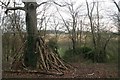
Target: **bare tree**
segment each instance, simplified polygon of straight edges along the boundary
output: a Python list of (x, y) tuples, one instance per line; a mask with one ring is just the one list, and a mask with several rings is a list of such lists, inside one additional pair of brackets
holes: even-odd
[(59, 11), (58, 12), (60, 15), (67, 30), (70, 36), (70, 38), (72, 42), (72, 48), (74, 51), (74, 53), (77, 45), (77, 31), (78, 25), (77, 27), (78, 21), (79, 10), (81, 6), (80, 4), (76, 9), (74, 6), (74, 2), (69, 2), (71, 3), (66, 2), (67, 7), (66, 5), (66, 7), (68, 11), (68, 14), (70, 14), (70, 19), (69, 20), (65, 20)]
[[(93, 61), (101, 62), (105, 62), (107, 57), (106, 56), (106, 48), (112, 36), (113, 35), (109, 34), (111, 35), (105, 38), (107, 40), (103, 40), (102, 34), (103, 35), (102, 33), (104, 32), (101, 30), (102, 25), (101, 27), (101, 23), (100, 19), (101, 21), (100, 17), (99, 4), (98, 0), (97, 2), (93, 2), (91, 10), (87, 1), (87, 0), (86, 1), (88, 18), (89, 18), (91, 30), (92, 36), (93, 46), (95, 51), (94, 56), (94, 60)], [(93, 12), (96, 7), (96, 17), (95, 14)]]
[(46, 30), (48, 26), (49, 20), (50, 22), (51, 14), (47, 14), (47, 10), (49, 10), (51, 5), (49, 3), (48, 5), (44, 5), (43, 9), (37, 13), (39, 14), (37, 15), (41, 15), (42, 16), (38, 19), (39, 29), (38, 30), (41, 36), (45, 37), (43, 38), (45, 39), (46, 34)]
[(95, 30), (93, 22), (93, 11), (95, 6), (95, 2), (94, 1), (91, 9), (90, 9), (89, 5), (87, 1), (88, 0), (86, 0), (87, 10), (87, 14), (89, 18), (90, 24), (92, 35), (92, 37), (95, 50), (96, 48), (95, 35), (95, 33), (94, 35)]
[[(24, 23), (23, 19), (22, 19), (20, 11), (15, 12), (14, 10), (14, 13), (11, 13), (7, 15), (4, 15), (2, 18), (2, 23), (3, 37), (3, 43), (7, 43), (9, 44), (4, 44), (3, 46), (4, 48), (3, 53), (7, 55), (6, 58), (7, 56), (7, 60), (9, 60), (9, 57), (14, 58), (12, 57), (16, 54), (13, 54), (17, 52), (15, 51), (19, 49), (17, 48), (19, 48), (21, 43), (24, 42), (25, 39), (24, 39), (22, 31), (23, 31), (23, 27)], [(16, 4), (14, 1), (14, 6), (15, 8)]]
[[(36, 8), (42, 5), (43, 4), (48, 3), (48, 1), (44, 2), (43, 2), (39, 4), (36, 3), (38, 2), (23, 2), (25, 6), (23, 7), (7, 7), (6, 5), (6, 9), (5, 13), (7, 14), (9, 10), (24, 10), (26, 15), (26, 22), (27, 38), (27, 42), (25, 47), (23, 47), (27, 49), (26, 50), (24, 54), (24, 64), (26, 65), (23, 65), (29, 69), (36, 69), (36, 67), (40, 69), (48, 71), (48, 70), (53, 69), (57, 70), (57, 71), (61, 73), (57, 75), (63, 75), (63, 72), (59, 69), (64, 69), (64, 70), (68, 69), (66, 65), (59, 56), (58, 54), (54, 54), (56, 53), (52, 51), (44, 41), (42, 37), (40, 37), (42, 36), (38, 37), (37, 25)], [(53, 1), (51, 2), (59, 6), (63, 6)], [(17, 65), (16, 67), (18, 67)], [(47, 74), (49, 74), (48, 72)], [(51, 72), (50, 74), (52, 74)]]

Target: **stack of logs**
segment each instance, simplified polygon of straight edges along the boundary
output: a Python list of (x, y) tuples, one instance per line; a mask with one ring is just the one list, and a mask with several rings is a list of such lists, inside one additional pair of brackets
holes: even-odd
[[(54, 51), (50, 48), (48, 46), (45, 42), (41, 37), (38, 37), (36, 41), (36, 53), (38, 56), (37, 65), (37, 69), (41, 70), (39, 71), (51, 72), (49, 71), (54, 71), (58, 73), (62, 73), (62, 75), (64, 70), (68, 70), (73, 67), (62, 60), (64, 59), (61, 59), (60, 54), (59, 56), (58, 52)], [(17, 63), (18, 63), (16, 59), (16, 57), (14, 57), (14, 60), (12, 64), (12, 68), (14, 68)], [(23, 66), (23, 61), (22, 64)], [(20, 58), (19, 60), (21, 60)], [(16, 67), (18, 67), (17, 65)]]
[(40, 70), (41, 69), (45, 70), (56, 69), (54, 70), (60, 71), (60, 69), (67, 70), (68, 68), (65, 64), (63, 60), (62, 60), (57, 52), (55, 54), (55, 51), (54, 51), (50, 48), (48, 46), (40, 36), (37, 40), (36, 45), (36, 49), (38, 50), (36, 50), (39, 55), (38, 62), (38, 64), (37, 64)]

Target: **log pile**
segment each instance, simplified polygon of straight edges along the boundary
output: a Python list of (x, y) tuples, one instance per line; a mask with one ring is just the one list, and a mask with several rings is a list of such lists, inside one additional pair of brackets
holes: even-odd
[[(37, 59), (37, 70), (48, 72), (51, 72), (49, 71), (53, 72), (53, 71), (57, 73), (55, 74), (63, 74), (64, 69), (65, 70), (70, 70), (68, 69), (72, 68), (72, 66), (63, 61), (60, 56), (56, 51), (54, 51), (50, 48), (48, 46), (45, 42), (41, 37), (38, 37), (36, 40), (36, 44), (35, 48), (36, 46), (36, 50), (35, 54), (39, 55), (37, 57), (38, 61)], [(12, 68), (16, 67), (14, 66), (17, 58), (15, 58), (12, 64)], [(24, 68), (26, 67), (24, 66), (23, 65), (24, 69), (26, 69), (28, 68)], [(23, 59), (18, 59), (21, 60)], [(20, 58), (22, 58), (21, 56)]]
[(58, 53), (54, 53), (54, 51), (51, 51), (53, 50), (49, 48), (41, 37), (40, 36), (37, 40), (36, 45), (36, 49), (38, 54), (39, 54), (38, 62), (37, 66), (38, 64), (39, 69), (49, 70), (52, 69), (57, 69), (55, 70), (60, 71), (60, 69), (64, 69), (64, 70), (68, 69), (60, 57)]

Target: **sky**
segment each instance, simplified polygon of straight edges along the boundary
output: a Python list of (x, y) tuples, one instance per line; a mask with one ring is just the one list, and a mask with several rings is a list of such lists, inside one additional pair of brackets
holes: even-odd
[[(108, 15), (109, 15), (110, 12), (111, 13), (116, 12), (117, 14), (117, 9), (115, 5), (113, 4), (112, 0), (98, 0), (100, 3), (100, 7), (102, 11), (101, 10), (101, 15), (105, 15), (103, 16)], [(85, 13), (83, 12), (87, 10), (86, 9), (85, 0), (71, 0), (72, 1), (75, 2), (76, 2), (75, 7), (75, 9), (78, 5), (82, 5), (83, 6), (83, 10), (81, 10), (81, 15)], [(61, 12), (62, 16), (67, 19), (69, 18), (69, 15), (65, 13), (64, 14), (64, 9), (62, 7), (61, 11), (63, 9), (63, 12)], [(55, 12), (55, 7), (51, 7), (48, 12), (47, 14), (49, 15), (50, 13)], [(62, 4), (63, 1), (70, 2), (70, 1), (70, 0), (54, 0), (57, 2)], [(38, 4), (44, 1), (48, 1), (46, 0), (36, 0)], [(98, 1), (96, 0), (86, 0), (90, 3), (94, 2), (92, 1)], [(5, 14), (3, 12), (5, 11), (0, 8), (0, 13)], [(42, 10), (42, 6), (36, 10), (38, 10), (39, 13), (39, 10)], [(14, 0), (13, 0), (12, 0), (11, 4), (8, 6), (13, 6), (12, 3)], [(21, 1), (22, 4), (22, 0), (15, 0), (17, 2)], [(1, 1), (9, 1), (7, 0), (0, 0)], [(120, 1), (120, 0), (115, 0), (116, 2)], [(109, 12), (107, 14), (105, 13), (106, 11)], [(24, 4), (23, 4), (19, 6), (24, 6)], [(113, 29), (113, 31), (116, 31), (116, 29)], [(27, 0), (29, 1), (33, 1), (34, 0)], [(58, 16), (59, 16), (59, 14), (55, 14)], [(28, 1), (26, 0), (24, 0), (26, 1)], [(110, 23), (109, 25), (111, 25)], [(102, 10), (103, 9), (105, 10)]]
[[(117, 27), (114, 27), (113, 22), (114, 21), (110, 21), (111, 17), (109, 20), (108, 17), (109, 15), (113, 15), (115, 13), (113, 12), (118, 13), (117, 9), (115, 5), (112, 1), (113, 0), (87, 0), (90, 4), (94, 1), (99, 1), (100, 7), (100, 11), (101, 9), (100, 13), (103, 17), (104, 15), (104, 19), (100, 20), (103, 22), (107, 24), (107, 26), (113, 26), (113, 28), (111, 28), (111, 31), (116, 32), (117, 32), (118, 28), (117, 30)], [(82, 8), (81, 11), (81, 13), (79, 14), (83, 15), (87, 12), (84, 13), (85, 10), (86, 12), (86, 7), (85, 0), (72, 0), (71, 1), (76, 2), (75, 9), (78, 5), (82, 5), (83, 10)], [(61, 13), (64, 18), (69, 19), (70, 16), (67, 15), (69, 14), (63, 13)], [(62, 4), (62, 1), (70, 2), (69, 1), (71, 0), (61, 0), (56, 0), (56, 2), (61, 2)], [(114, 0), (118, 3), (120, 0)], [(106, 29), (109, 30), (109, 29), (110, 28)], [(64, 10), (62, 11), (64, 12)]]

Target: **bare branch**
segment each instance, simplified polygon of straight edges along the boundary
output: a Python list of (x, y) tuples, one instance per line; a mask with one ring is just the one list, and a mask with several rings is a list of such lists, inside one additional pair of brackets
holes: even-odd
[(6, 8), (7, 6), (4, 2), (0, 1), (1, 4), (2, 2), (2, 6), (3, 4)]
[(105, 43), (103, 49), (104, 47), (104, 51), (105, 50), (108, 44), (112, 37), (112, 35), (109, 35), (109, 36)]
[(90, 11), (89, 10), (89, 6), (87, 0), (86, 1), (87, 8), (88, 16), (89, 16)]
[(88, 14), (88, 16), (92, 16), (92, 15), (94, 9), (95, 3), (94, 1), (91, 9), (91, 12), (89, 6), (89, 5), (87, 0), (86, 1), (87, 8)]
[(63, 17), (60, 13), (58, 9), (59, 8), (56, 8), (63, 21), (65, 26), (66, 26), (66, 27), (68, 31), (69, 32), (70, 32), (69, 28), (69, 24), (68, 26), (67, 24)]
[[(62, 5), (52, 0), (51, 2), (52, 2), (57, 5), (61, 7), (63, 7), (67, 5)], [(37, 7), (38, 7), (51, 1), (46, 1), (44, 2), (43, 2), (37, 5)]]
[(113, 1), (117, 8), (120, 13), (120, 8), (116, 2), (115, 0), (113, 0)]
[(96, 2), (93, 2), (92, 8), (90, 14), (91, 16), (94, 9), (95, 3)]
[(53, 3), (61, 7), (63, 7), (67, 5), (63, 5), (56, 3), (58, 2), (53, 1)]
[(44, 2), (43, 2), (37, 5), (37, 7), (38, 7), (46, 3), (48, 3), (48, 1)]
[(10, 4), (10, 0), (9, 0), (7, 4), (3, 3), (5, 2), (0, 1), (0, 4), (1, 2), (3, 6), (4, 5), (6, 7)]
[(11, 10), (25, 10), (25, 8), (23, 7), (8, 7), (6, 11), (5, 10), (6, 15), (8, 11)]
[(10, 3), (10, 0), (9, 0), (7, 4), (7, 7)]

